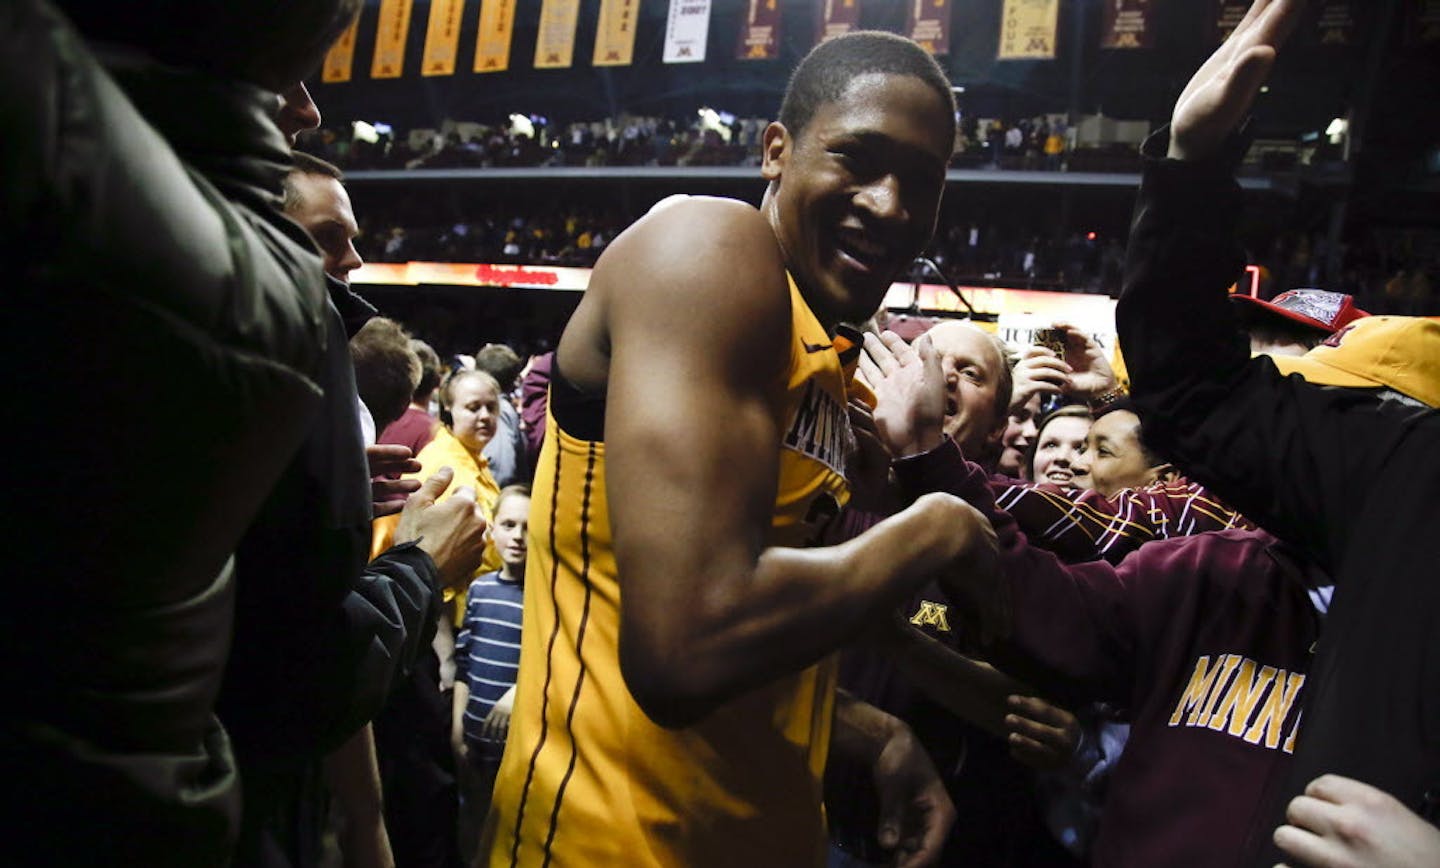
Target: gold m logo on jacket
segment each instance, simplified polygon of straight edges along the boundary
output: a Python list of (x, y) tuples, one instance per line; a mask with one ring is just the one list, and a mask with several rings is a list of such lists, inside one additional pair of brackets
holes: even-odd
[(946, 615), (948, 609), (946, 605), (928, 601), (921, 601), (920, 608), (910, 619), (911, 624), (922, 627), (932, 627), (941, 632), (951, 632)]

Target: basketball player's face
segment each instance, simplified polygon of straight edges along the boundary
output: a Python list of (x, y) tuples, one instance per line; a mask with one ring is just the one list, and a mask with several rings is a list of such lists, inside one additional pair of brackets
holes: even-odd
[(479, 454), (493, 437), (497, 428), (499, 416), (499, 396), (491, 384), (479, 378), (469, 377), (460, 381), (453, 386), (452, 421), (452, 434), (473, 454)]
[(786, 263), (813, 309), (827, 325), (841, 320), (862, 321), (874, 313), (894, 279), (921, 251), (934, 230), (946, 166), (952, 150), (948, 104), (932, 88), (913, 76), (874, 73), (857, 77), (838, 100), (821, 105), (797, 139), (785, 134), (781, 148), (766, 147), (763, 174), (775, 184), (768, 214), (784, 252)]

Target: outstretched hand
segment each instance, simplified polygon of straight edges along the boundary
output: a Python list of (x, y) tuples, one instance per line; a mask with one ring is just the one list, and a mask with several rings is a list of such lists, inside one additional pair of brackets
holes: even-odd
[(483, 560), (486, 541), (487, 522), (471, 488), (461, 486), (441, 504), (435, 503), (449, 486), (454, 475), (450, 468), (444, 467), (423, 482), (420, 488), (406, 502), (394, 535), (395, 544), (415, 541), (435, 562), (443, 586), (459, 590), (466, 587)]
[(377, 518), (400, 512), (404, 506), (408, 496), (420, 488), (420, 480), (389, 478), (405, 473), (415, 473), (421, 471), (421, 465), (408, 446), (393, 444), (372, 444), (365, 449), (368, 468), (371, 479), (373, 516)]
[(1071, 760), (1079, 743), (1081, 731), (1078, 719), (1067, 710), (1034, 696), (1010, 695), (1007, 699), (1008, 712), (1005, 719), (1009, 752), (1014, 759), (1037, 771), (1052, 771), (1064, 768)]
[(1296, 25), (1305, 6), (1305, 0), (1255, 0), (1244, 18), (1231, 35), (1193, 76), (1177, 101), (1171, 119), (1171, 137), (1168, 156), (1181, 160), (1200, 160), (1214, 155), (1247, 114), (1257, 93), (1271, 70), (1278, 50)]
[(873, 773), (879, 799), (879, 825), (876, 838), (882, 847), (892, 851), (896, 868), (917, 868), (935, 863), (940, 857), (948, 833), (956, 818), (955, 809), (927, 753), (907, 727), (899, 725), (885, 744), (876, 760)]
[(1273, 832), (1276, 845), (1287, 854), (1290, 865), (1327, 868), (1440, 868), (1440, 831), (1389, 794), (1371, 785), (1330, 773), (1310, 782), (1304, 794), (1293, 799), (1286, 810), (1287, 823)]
[(928, 336), (922, 336), (912, 347), (894, 332), (886, 331), (879, 336), (868, 333), (864, 336), (864, 350), (859, 359), (860, 372), (875, 393), (877, 402), (873, 417), (876, 429), (882, 442), (896, 458), (934, 449), (942, 440), (946, 399), (944, 375), (939, 358)]

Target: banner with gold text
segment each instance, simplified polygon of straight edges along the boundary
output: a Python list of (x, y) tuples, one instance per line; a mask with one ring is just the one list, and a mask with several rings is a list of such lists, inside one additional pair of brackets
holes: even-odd
[(412, 10), (413, 0), (381, 0), (379, 11), (376, 39), (370, 78), (377, 79), (400, 78), (403, 72), (405, 49)]
[(539, 28), (536, 44), (534, 66), (538, 69), (571, 67), (579, 13), (579, 0), (542, 0)]
[(422, 76), (453, 75), (455, 71), (461, 20), (463, 14), (464, 0), (431, 0), (428, 22), (422, 60)]
[(477, 73), (501, 72), (507, 70), (515, 18), (516, 0), (482, 0), (477, 38), (475, 59), (473, 70)]
[(1150, 0), (1104, 0), (1102, 32), (1100, 47), (1104, 49), (1148, 49), (1153, 47), (1154, 33), (1150, 25), (1149, 12)]
[(948, 0), (909, 0), (908, 7), (906, 32), (910, 38), (932, 55), (947, 55), (949, 50), (949, 27), (951, 8)]
[(663, 62), (668, 63), (702, 62), (705, 58), (711, 6), (710, 0), (670, 0), (663, 52)]
[(1059, 0), (1005, 0), (1002, 13), (1001, 30), (998, 55), (998, 60), (1029, 59), (1053, 59), (1056, 55), (1056, 35), (1058, 23)]
[(331, 47), (325, 57), (322, 70), (322, 82), (327, 83), (349, 82), (351, 78), (358, 31), (359, 19), (357, 14), (356, 18)]
[(747, 0), (747, 15), (741, 24), (736, 53), (737, 60), (769, 60), (777, 58), (781, 24), (781, 19), (777, 0)]
[(1216, 0), (1215, 39), (1216, 43), (1223, 43), (1231, 34), (1243, 19), (1250, 5), (1249, 0)]
[(592, 62), (594, 66), (627, 66), (632, 63), (639, 4), (639, 0), (601, 0), (594, 51)]

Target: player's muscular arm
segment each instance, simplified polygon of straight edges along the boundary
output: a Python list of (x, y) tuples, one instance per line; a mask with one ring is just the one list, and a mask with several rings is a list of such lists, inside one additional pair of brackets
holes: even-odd
[(664, 725), (685, 725), (749, 688), (808, 665), (856, 633), (863, 623), (921, 583), (927, 575), (984, 543), (979, 514), (953, 496), (930, 496), (843, 546), (808, 550), (764, 548), (776, 490), (781, 430), (778, 407), (789, 353), (790, 308), (783, 267), (771, 230), (754, 210), (734, 202), (698, 200), (669, 206), (617, 241), (592, 280), (610, 341), (606, 426), (607, 488), (622, 589), (620, 660), (629, 689), (647, 714)]

